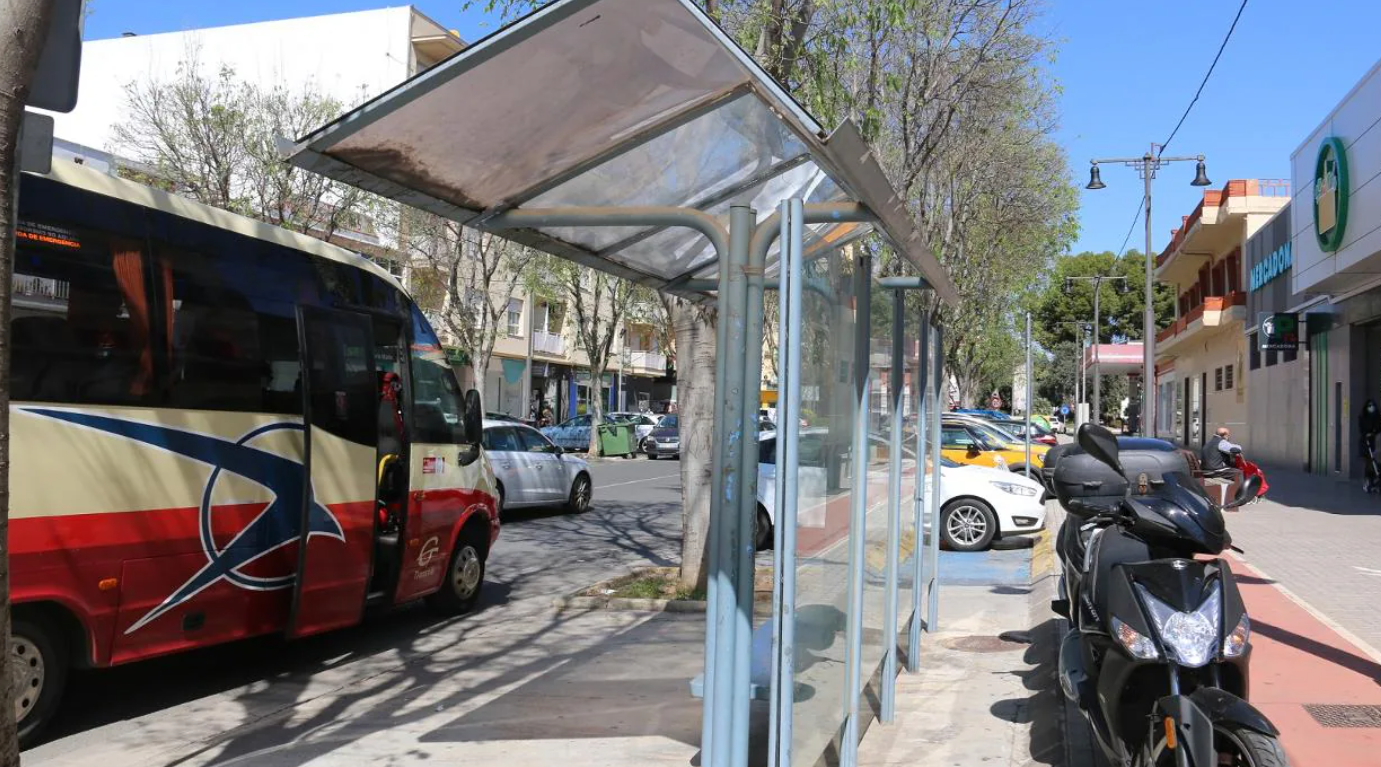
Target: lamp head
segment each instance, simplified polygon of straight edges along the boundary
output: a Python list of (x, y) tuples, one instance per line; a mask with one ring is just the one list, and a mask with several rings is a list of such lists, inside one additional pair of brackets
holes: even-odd
[(1196, 162), (1196, 174), (1194, 180), (1191, 182), (1191, 186), (1198, 187), (1206, 187), (1212, 185), (1206, 174), (1206, 166), (1204, 161), (1201, 159)]
[(1107, 186), (1101, 180), (1100, 168), (1097, 163), (1091, 163), (1089, 182), (1085, 188), (1089, 190), (1098, 190), (1103, 189)]

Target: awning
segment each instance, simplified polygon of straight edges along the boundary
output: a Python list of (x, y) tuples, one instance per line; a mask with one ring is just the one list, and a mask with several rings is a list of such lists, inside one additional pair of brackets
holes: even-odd
[[(293, 164), (477, 228), (508, 211), (661, 206), (689, 207), (724, 216), (732, 205), (752, 205), (761, 221), (775, 212), (780, 201), (798, 196), (808, 203), (860, 202), (877, 217), (874, 226), (947, 303), (958, 300), (951, 280), (911, 226), (910, 215), (852, 121), (828, 133), (690, 0), (556, 0), (300, 140), (285, 152)], [(694, 230), (668, 226), (551, 227), (499, 232), (504, 236), (659, 289), (717, 275), (718, 256), (708, 239)], [(811, 225), (807, 246), (848, 241), (859, 234), (857, 223), (829, 222)], [(768, 273), (775, 272), (775, 247), (767, 261)]]

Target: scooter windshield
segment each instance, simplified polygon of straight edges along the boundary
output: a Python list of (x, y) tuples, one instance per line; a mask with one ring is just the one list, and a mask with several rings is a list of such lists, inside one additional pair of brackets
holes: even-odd
[(1220, 509), (1212, 503), (1197, 482), (1191, 477), (1181, 472), (1170, 472), (1163, 475), (1164, 482), (1151, 495), (1161, 503), (1154, 504), (1158, 513), (1175, 525), (1181, 537), (1194, 544), (1196, 551), (1209, 554), (1219, 554), (1230, 545), (1230, 538), (1227, 533), (1225, 521)]

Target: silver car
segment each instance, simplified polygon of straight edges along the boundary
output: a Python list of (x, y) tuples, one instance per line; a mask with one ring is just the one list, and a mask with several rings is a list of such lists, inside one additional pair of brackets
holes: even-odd
[(502, 421), (484, 420), (482, 444), (497, 480), (500, 510), (545, 506), (564, 506), (570, 513), (582, 513), (589, 509), (592, 498), (592, 483), (587, 462), (569, 454), (535, 429), (525, 425)]

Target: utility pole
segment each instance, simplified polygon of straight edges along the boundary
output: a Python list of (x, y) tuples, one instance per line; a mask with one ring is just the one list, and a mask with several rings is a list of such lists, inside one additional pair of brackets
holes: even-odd
[(1144, 292), (1143, 343), (1144, 348), (1141, 423), (1150, 425), (1150, 436), (1154, 436), (1156, 398), (1155, 363), (1156, 326), (1154, 304), (1154, 261), (1152, 231), (1152, 183), (1158, 170), (1166, 163), (1196, 161), (1196, 174), (1190, 186), (1205, 187), (1212, 185), (1206, 174), (1204, 155), (1167, 157), (1160, 154), (1162, 146), (1152, 142), (1149, 152), (1138, 158), (1112, 158), (1091, 160), (1090, 180), (1085, 189), (1098, 190), (1107, 187), (1100, 178), (1099, 163), (1118, 163), (1137, 169), (1144, 182), (1145, 275)]

